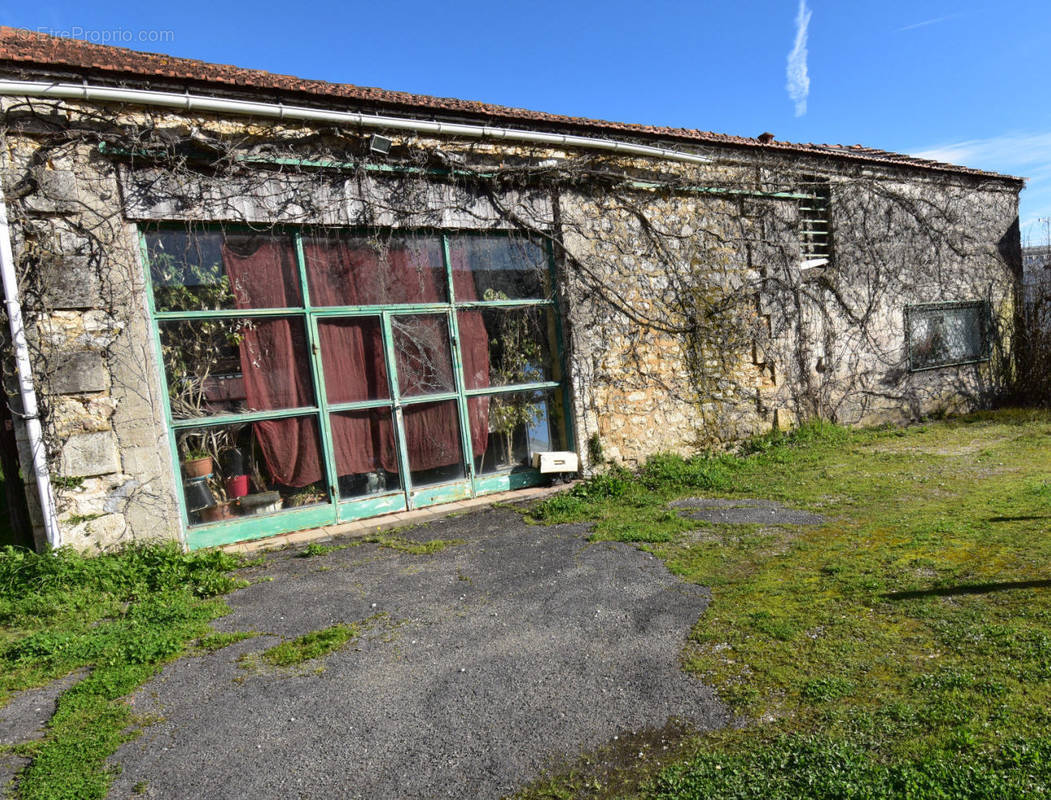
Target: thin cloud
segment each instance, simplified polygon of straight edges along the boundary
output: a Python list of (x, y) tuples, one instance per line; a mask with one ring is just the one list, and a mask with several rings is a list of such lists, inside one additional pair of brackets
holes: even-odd
[(808, 28), (812, 13), (806, 6), (806, 0), (800, 0), (798, 11), (795, 22), (796, 26), (794, 45), (787, 58), (787, 80), (786, 87), (789, 97), (795, 104), (795, 116), (800, 117), (806, 113), (810, 84), (807, 65), (807, 44)]
[(943, 144), (913, 154), (917, 157), (1004, 172), (1032, 172), (1033, 167), (1042, 168), (1051, 161), (1051, 132), (1028, 134), (1011, 134), (983, 139), (975, 139)]
[(1023, 240), (1027, 240), (1041, 229), (1044, 219), (1051, 216), (1051, 132), (1036, 133), (1013, 133), (995, 137), (946, 143), (913, 153), (919, 157), (1029, 178), (1020, 198), (1020, 212)]
[(896, 32), (902, 32), (937, 24), (959, 17), (960, 14), (949, 15), (930, 19), (904, 26), (896, 29)]

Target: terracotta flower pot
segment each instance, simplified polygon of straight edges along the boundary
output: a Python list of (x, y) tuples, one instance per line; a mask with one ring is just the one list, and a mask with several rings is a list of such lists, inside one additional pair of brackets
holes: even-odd
[(202, 521), (211, 522), (233, 518), (234, 514), (230, 503), (226, 502), (222, 502), (200, 510), (200, 514)]
[(205, 477), (213, 473), (213, 460), (210, 456), (198, 459), (183, 461), (183, 469), (187, 477), (191, 479)]

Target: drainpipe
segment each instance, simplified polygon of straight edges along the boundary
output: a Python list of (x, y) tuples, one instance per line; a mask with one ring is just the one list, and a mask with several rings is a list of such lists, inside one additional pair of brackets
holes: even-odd
[[(222, 113), (253, 117), (334, 123), (383, 130), (402, 130), (434, 135), (497, 140), (596, 150), (695, 164), (710, 163), (711, 158), (683, 151), (601, 138), (481, 125), (442, 122), (319, 109), (299, 106), (219, 98), (214, 96), (74, 84), (33, 81), (0, 80), (0, 95), (64, 99), (76, 101), (121, 103), (193, 112)], [(47, 467), (19, 299), (4, 201), (0, 194), (0, 265), (26, 426), (33, 457), (33, 465), (48, 543), (54, 548), (62, 544)]]
[(387, 130), (405, 130), (421, 133), (480, 139), (491, 139), (607, 151), (696, 164), (710, 163), (710, 158), (678, 150), (600, 138), (480, 125), (401, 118), (262, 102), (228, 99), (205, 95), (73, 84), (32, 81), (0, 80), (0, 95), (51, 98), (96, 102), (111, 102), (160, 107), (189, 112), (212, 112), (264, 118), (324, 122)]
[(17, 377), (22, 404), (22, 418), (25, 423), (32, 459), (32, 464), (48, 546), (55, 548), (61, 546), (62, 542), (47, 464), (28, 347), (26, 339), (10, 237), (5, 198), (0, 191), (0, 276), (3, 286), (5, 306), (9, 323)]

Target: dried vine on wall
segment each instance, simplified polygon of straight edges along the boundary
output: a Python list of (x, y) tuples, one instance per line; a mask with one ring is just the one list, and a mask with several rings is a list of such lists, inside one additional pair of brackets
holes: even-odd
[[(553, 245), (561, 304), (567, 313), (576, 415), (586, 428), (577, 437), (614, 436), (597, 421), (614, 399), (644, 395), (640, 415), (661, 402), (679, 409), (695, 445), (735, 439), (770, 425), (779, 409), (794, 418), (820, 416), (850, 424), (889, 408), (918, 416), (937, 402), (984, 403), (1007, 388), (1012, 308), (1002, 288), (1013, 280), (1009, 230), (999, 250), (987, 237), (1011, 209), (1012, 192), (969, 179), (873, 170), (830, 157), (802, 163), (773, 149), (739, 154), (711, 149), (712, 164), (698, 166), (523, 147), (402, 138), (387, 155), (374, 155), (359, 131), (277, 123), (263, 125), (26, 100), (7, 105), (3, 133), (7, 159), (4, 182), (53, 474), (61, 474), (62, 444), (73, 431), (114, 429), (119, 439), (135, 420), (114, 421), (127, 394), (152, 413), (137, 421), (146, 427), (161, 417), (145, 332), (133, 323), (145, 306), (141, 270), (125, 212), (130, 203), (163, 205), (171, 218), (245, 224), (260, 232), (289, 224), (352, 226), (378, 232), (406, 228), (501, 228)], [(941, 374), (938, 381), (910, 380), (902, 347), (903, 308), (911, 303), (964, 297), (990, 299), (996, 369)], [(835, 253), (823, 268), (801, 269), (798, 201), (789, 196), (816, 176), (832, 185)], [(61, 363), (76, 352), (97, 355), (111, 384), (68, 392)], [(132, 476), (118, 487), (117, 511), (131, 503), (165, 506), (164, 491)]]

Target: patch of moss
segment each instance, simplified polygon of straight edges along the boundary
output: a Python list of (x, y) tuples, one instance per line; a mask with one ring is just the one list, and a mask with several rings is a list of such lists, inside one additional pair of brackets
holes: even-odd
[(358, 625), (338, 623), (332, 626), (311, 632), (279, 644), (264, 651), (260, 656), (261, 660), (275, 667), (290, 667), (299, 665), (307, 661), (320, 658), (336, 651), (355, 639), (361, 634)]
[(299, 558), (310, 558), (324, 555), (347, 548), (349, 544), (335, 545), (327, 545), (319, 543), (310, 543), (295, 555)]

